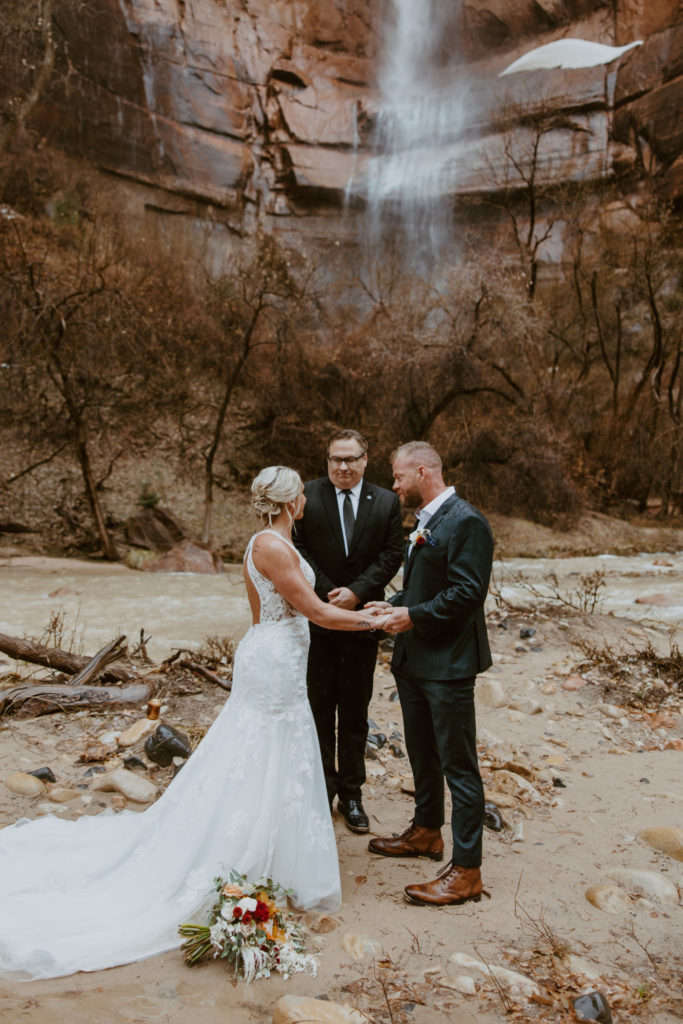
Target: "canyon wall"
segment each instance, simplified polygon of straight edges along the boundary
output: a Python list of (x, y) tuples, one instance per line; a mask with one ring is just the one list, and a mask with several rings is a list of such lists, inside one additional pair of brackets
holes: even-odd
[[(67, 5), (58, 13), (60, 48), (51, 85), (34, 113), (34, 125), (47, 139), (121, 181), (121, 211), (196, 244), (217, 244), (212, 261), (220, 263), (222, 250), (263, 223), (295, 245), (354, 237), (363, 208), (362, 188), (349, 204), (349, 182), (362, 181), (379, 104), (376, 83), (388, 0), (92, 0), (87, 6)], [(444, 67), (456, 55), (467, 76), (467, 123), (447, 158), (455, 168), (453, 194), (497, 190), (506, 174), (506, 156), (512, 135), (523, 141), (534, 115), (547, 123), (539, 156), (539, 180), (602, 181), (618, 176), (646, 177), (661, 195), (677, 200), (683, 190), (683, 21), (679, 0), (574, 0), (465, 0), (440, 40)], [(644, 43), (610, 64), (572, 70), (543, 70), (497, 77), (520, 54), (551, 40), (575, 36), (615, 45), (643, 39)]]

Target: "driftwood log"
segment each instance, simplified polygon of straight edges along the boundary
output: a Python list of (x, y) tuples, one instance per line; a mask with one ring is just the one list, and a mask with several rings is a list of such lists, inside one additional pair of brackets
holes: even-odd
[(231, 682), (225, 680), (213, 672), (201, 665), (188, 660), (186, 660), (180, 663), (185, 668), (197, 675), (212, 682), (230, 693), (232, 687)]
[[(124, 653), (118, 647), (126, 637), (121, 637), (97, 653), (94, 658), (76, 655), (56, 648), (50, 648), (38, 643), (0, 633), (0, 651), (16, 660), (36, 664), (75, 676), (74, 683), (78, 680), (78, 674), (87, 669), (97, 661), (97, 672), (107, 665), (106, 678), (117, 681), (129, 681), (133, 674), (122, 666), (110, 665)], [(111, 649), (112, 657), (107, 657), (105, 653)], [(103, 662), (99, 660), (103, 655), (108, 659)], [(87, 678), (92, 678), (92, 672)]]
[(31, 684), (21, 685), (10, 690), (0, 696), (0, 715), (11, 715), (17, 718), (33, 717), (57, 712), (104, 708), (110, 709), (130, 705), (140, 705), (148, 700), (153, 691), (152, 685), (143, 682), (124, 686), (81, 686), (75, 687), (71, 684)]

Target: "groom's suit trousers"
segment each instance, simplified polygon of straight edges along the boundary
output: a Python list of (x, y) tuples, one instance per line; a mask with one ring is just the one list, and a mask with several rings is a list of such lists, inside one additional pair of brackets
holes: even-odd
[(484, 791), (477, 760), (474, 694), (475, 678), (456, 680), (432, 680), (418, 679), (402, 668), (401, 672), (394, 671), (404, 722), (406, 747), (413, 772), (415, 787), (415, 824), (427, 828), (440, 828), (444, 822), (444, 776), (449, 789), (452, 803), (451, 824), (453, 839), (453, 862), (464, 867), (477, 867), (481, 865), (484, 809)]

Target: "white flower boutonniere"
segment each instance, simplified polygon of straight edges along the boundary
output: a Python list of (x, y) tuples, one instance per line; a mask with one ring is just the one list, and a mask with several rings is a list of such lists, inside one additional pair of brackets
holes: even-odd
[(430, 530), (426, 528), (418, 528), (409, 535), (409, 540), (412, 545), (417, 546), (421, 546), (425, 544), (434, 545), (434, 540), (432, 539)]

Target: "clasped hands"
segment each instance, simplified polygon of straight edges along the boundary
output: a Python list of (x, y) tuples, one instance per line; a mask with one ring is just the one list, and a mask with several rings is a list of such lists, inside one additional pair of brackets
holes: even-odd
[[(388, 633), (397, 634), (411, 629), (413, 624), (409, 616), (408, 609), (401, 607), (396, 607), (385, 601), (370, 601), (362, 607), (370, 620), (372, 629), (381, 629)], [(338, 587), (328, 592), (328, 599), (329, 603), (341, 608), (352, 610), (358, 607), (358, 597), (349, 587)]]
[(372, 618), (374, 628), (381, 629), (390, 634), (398, 634), (411, 629), (413, 625), (407, 607), (396, 607), (385, 601), (370, 601), (364, 607), (364, 611), (368, 612)]

